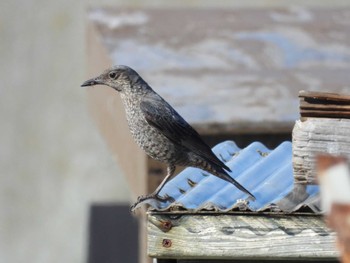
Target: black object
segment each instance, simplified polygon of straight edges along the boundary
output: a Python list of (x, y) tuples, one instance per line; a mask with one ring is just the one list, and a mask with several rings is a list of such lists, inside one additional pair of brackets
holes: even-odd
[(130, 214), (129, 205), (122, 205), (113, 204), (109, 205), (92, 205), (90, 209), (89, 228), (88, 260), (88, 263), (118, 263), (122, 262), (137, 263), (138, 261), (139, 244), (138, 239), (138, 221)]

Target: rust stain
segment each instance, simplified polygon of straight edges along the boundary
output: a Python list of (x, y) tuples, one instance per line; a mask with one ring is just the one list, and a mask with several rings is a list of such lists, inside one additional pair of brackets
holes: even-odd
[(163, 231), (167, 232), (168, 231), (172, 228), (172, 222), (170, 221), (164, 221), (162, 222), (161, 223), (161, 224)]
[(173, 224), (170, 220), (154, 218), (150, 217), (149, 220), (151, 223), (161, 230), (161, 231), (166, 232), (170, 231), (173, 226)]
[(172, 244), (172, 241), (169, 239), (163, 239), (162, 244), (162, 246), (166, 248), (170, 248)]

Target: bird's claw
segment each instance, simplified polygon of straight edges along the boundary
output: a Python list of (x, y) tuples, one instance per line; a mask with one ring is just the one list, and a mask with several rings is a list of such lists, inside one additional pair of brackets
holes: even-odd
[(158, 195), (155, 196), (155, 200), (156, 199), (162, 202), (168, 202), (172, 203), (176, 200), (174, 198), (166, 194), (162, 197)]
[(139, 196), (137, 200), (137, 203), (143, 202), (149, 199), (154, 199), (164, 203), (165, 202), (174, 202), (175, 200), (174, 198), (166, 194), (163, 196), (161, 196), (157, 194), (151, 194), (147, 195)]
[(170, 202), (171, 203), (175, 201), (175, 199), (167, 194), (163, 196), (159, 196), (158, 194), (151, 194), (149, 195), (139, 196), (137, 200), (130, 208), (130, 209), (132, 212), (134, 211), (142, 205), (148, 203), (148, 204), (153, 202), (152, 201), (164, 203), (166, 202)]

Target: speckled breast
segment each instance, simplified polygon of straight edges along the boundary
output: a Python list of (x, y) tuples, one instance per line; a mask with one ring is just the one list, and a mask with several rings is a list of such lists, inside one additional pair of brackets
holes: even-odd
[(159, 131), (154, 127), (149, 124), (144, 117), (142, 111), (134, 107), (132, 108), (126, 109), (126, 114), (129, 127), (131, 133), (134, 139), (139, 146), (145, 151), (147, 155), (159, 161), (167, 163), (177, 163), (183, 152), (182, 150), (168, 139)]

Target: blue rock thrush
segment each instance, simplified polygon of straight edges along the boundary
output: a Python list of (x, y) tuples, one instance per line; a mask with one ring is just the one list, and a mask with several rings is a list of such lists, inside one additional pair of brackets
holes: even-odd
[(205, 143), (197, 132), (159, 95), (141, 78), (137, 72), (126, 66), (115, 66), (106, 70), (97, 77), (86, 81), (80, 86), (106, 85), (114, 89), (119, 92), (125, 109), (128, 125), (132, 135), (136, 142), (150, 157), (167, 164), (167, 174), (165, 178), (155, 191), (149, 195), (139, 197), (137, 202), (132, 207), (132, 209), (141, 203), (149, 199), (155, 199), (163, 202), (173, 199), (168, 196), (162, 197), (158, 195), (163, 187), (173, 175), (175, 170), (175, 165), (196, 167), (206, 171), (234, 185), (240, 190), (249, 195), (254, 199), (256, 198), (251, 193), (228, 174), (227, 171), (231, 171), (222, 161), (218, 159), (209, 146)]

